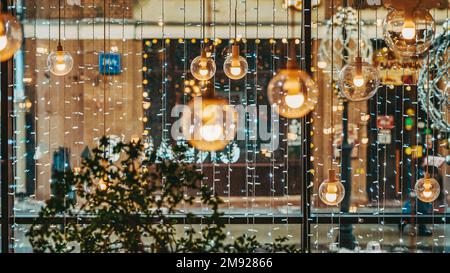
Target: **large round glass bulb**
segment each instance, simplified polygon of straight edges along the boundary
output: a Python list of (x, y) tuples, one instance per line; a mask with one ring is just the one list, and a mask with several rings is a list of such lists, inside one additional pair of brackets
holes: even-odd
[(319, 189), (319, 197), (321, 201), (327, 205), (334, 206), (335, 206), (342, 202), (343, 199), (345, 195), (345, 189), (342, 183), (335, 177), (334, 173), (330, 172), (333, 175), (330, 175), (328, 179), (325, 180), (320, 184)]
[(0, 16), (0, 61), (5, 61), (11, 58), (14, 54), (21, 46), (23, 37), (22, 32), (21, 26), (14, 17), (3, 12)]
[(73, 64), (73, 59), (70, 53), (66, 51), (62, 50), (58, 50), (49, 54), (47, 61), (47, 64), (49, 69), (51, 73), (57, 76), (62, 76), (66, 75), (72, 70)]
[(433, 178), (420, 178), (416, 183), (414, 189), (418, 199), (422, 201), (423, 202), (429, 203), (433, 202), (439, 197), (440, 191), (440, 186), (437, 180)]
[(183, 126), (189, 126), (189, 128), (183, 128), (184, 136), (192, 146), (202, 151), (216, 151), (224, 149), (235, 136), (236, 135), (237, 119), (237, 113), (234, 107), (230, 106), (227, 99), (223, 98), (207, 97), (207, 98), (195, 97), (189, 102), (188, 106), (190, 109), (190, 115), (183, 114), (182, 120)]
[(287, 118), (299, 118), (304, 116), (314, 109), (317, 102), (318, 92), (318, 87), (314, 81), (306, 72), (295, 69), (282, 69), (270, 80), (268, 87), (268, 98), (271, 105), (276, 105), (278, 109), (277, 110), (280, 115)]
[(413, 11), (397, 10), (391, 10), (388, 14), (383, 25), (383, 32), (386, 43), (393, 52), (402, 57), (412, 57), (420, 55), (427, 51), (431, 46), (436, 30), (435, 21), (427, 9), (417, 9)]
[(229, 78), (233, 80), (236, 80), (241, 79), (247, 74), (248, 66), (247, 60), (243, 57), (239, 55), (239, 46), (235, 45), (233, 45), (232, 50), (232, 54), (229, 55), (225, 60), (223, 67), (224, 72), (227, 76)]
[(202, 49), (202, 54), (194, 59), (191, 64), (190, 69), (193, 76), (198, 80), (205, 81), (210, 79), (215, 75), (216, 69), (216, 65), (214, 60), (210, 57), (206, 57), (206, 52)]
[(374, 96), (380, 84), (380, 79), (379, 74), (377, 69), (371, 65), (365, 62), (353, 62), (343, 67), (339, 75), (339, 86), (341, 94), (346, 98), (351, 101), (360, 101), (367, 100)]

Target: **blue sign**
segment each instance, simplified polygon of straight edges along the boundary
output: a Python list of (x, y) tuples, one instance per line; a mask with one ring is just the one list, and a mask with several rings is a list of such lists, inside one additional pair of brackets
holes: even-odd
[(100, 74), (112, 75), (116, 75), (121, 73), (121, 62), (120, 53), (116, 52), (100, 52), (99, 57), (99, 70)]

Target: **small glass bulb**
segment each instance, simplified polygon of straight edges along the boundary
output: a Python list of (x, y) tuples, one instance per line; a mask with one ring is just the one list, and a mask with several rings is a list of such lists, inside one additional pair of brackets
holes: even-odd
[(226, 59), (223, 66), (223, 70), (227, 77), (233, 80), (238, 80), (243, 78), (247, 74), (248, 66), (247, 60), (243, 57), (239, 55), (239, 46), (237, 45), (233, 45), (232, 48), (232, 54), (229, 55)]
[(416, 29), (415, 31), (416, 26), (414, 22), (410, 20), (405, 20), (404, 23), (402, 30), (402, 37), (406, 39), (412, 39), (414, 38), (416, 34)]
[(203, 76), (207, 76), (208, 74), (208, 69), (205, 67), (201, 67), (199, 70), (200, 75)]
[(237, 76), (241, 73), (242, 69), (238, 66), (232, 66), (230, 69), (231, 74), (235, 76)]
[(367, 100), (374, 96), (376, 93), (380, 84), (380, 78), (378, 70), (374, 67), (366, 62), (362, 62), (362, 61), (358, 59), (348, 64), (343, 67), (339, 74), (339, 82), (338, 82), (340, 93), (346, 98), (351, 101), (362, 101)]
[(430, 178), (423, 178), (418, 180), (414, 188), (414, 190), (417, 196), (417, 198), (423, 202), (429, 203), (433, 202), (439, 197), (440, 193), (440, 186), (436, 179)]
[(197, 80), (204, 81), (211, 79), (215, 74), (216, 70), (216, 66), (215, 62), (212, 58), (208, 57), (207, 56), (205, 50), (203, 50), (201, 55), (195, 58), (192, 62), (190, 68), (192, 74)]
[(49, 54), (47, 61), (48, 67), (51, 73), (57, 76), (62, 76), (66, 75), (72, 70), (73, 64), (73, 59), (70, 53), (59, 48), (58, 50)]
[(302, 106), (305, 101), (305, 98), (303, 94), (299, 93), (295, 95), (289, 95), (285, 96), (285, 100), (286, 104), (287, 105), (291, 108), (298, 108)]
[(407, 57), (407, 58), (420, 56), (430, 48), (434, 40), (436, 32), (436, 23), (433, 18), (428, 9), (421, 8), (417, 8), (413, 10), (409, 9), (394, 9), (389, 12), (383, 24), (383, 33), (384, 39), (388, 47), (401, 57)]
[(216, 97), (209, 97), (206, 89), (204, 96), (202, 97), (195, 97), (187, 104), (191, 111), (189, 114), (183, 114), (182, 120), (184, 137), (188, 140), (189, 144), (201, 151), (218, 151), (224, 149), (236, 135), (237, 112), (233, 107), (229, 107), (228, 99)]
[(330, 170), (329, 174), (329, 178), (322, 182), (319, 187), (319, 197), (322, 202), (326, 204), (331, 206), (335, 206), (339, 204), (343, 199), (345, 195), (345, 189), (343, 185), (336, 176), (334, 170)]
[(360, 87), (364, 86), (365, 80), (364, 82), (364, 77), (362, 75), (358, 74), (356, 75), (355, 75), (353, 79), (353, 83), (356, 87)]
[(222, 136), (223, 135), (223, 131), (222, 126), (218, 124), (213, 124), (215, 125), (203, 125), (200, 132), (203, 139), (207, 141), (215, 141), (219, 140)]
[(14, 55), (17, 50), (19, 50), (22, 45), (23, 35), (21, 26), (14, 16), (6, 13), (0, 13), (0, 61), (5, 61), (9, 59)]
[(288, 118), (299, 118), (304, 116), (313, 110), (315, 105), (317, 104), (318, 88), (316, 84), (310, 76), (306, 72), (296, 69), (281, 69), (270, 81), (267, 89), (267, 93), (270, 104), (276, 106), (275, 111), (277, 111), (279, 115)]

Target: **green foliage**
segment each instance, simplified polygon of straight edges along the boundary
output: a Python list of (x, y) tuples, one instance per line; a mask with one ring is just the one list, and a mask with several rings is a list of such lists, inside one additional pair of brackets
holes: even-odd
[[(226, 235), (223, 213), (219, 211), (219, 205), (224, 202), (206, 186), (201, 187), (200, 182), (203, 177), (196, 169), (195, 165), (187, 163), (184, 157), (185, 147), (180, 145), (174, 148), (175, 159), (171, 160), (163, 160), (153, 151), (145, 151), (143, 143), (119, 143), (110, 148), (108, 138), (103, 138), (98, 148), (92, 149), (92, 155), (84, 159), (79, 168), (54, 173), (52, 177), (52, 195), (40, 212), (36, 221), (31, 227), (27, 235), (35, 252), (73, 252), (77, 250), (83, 252), (237, 252), (241, 253), (259, 251), (276, 252), (298, 252), (295, 247), (287, 244), (287, 238), (277, 238), (273, 244), (261, 245), (254, 236), (241, 235), (230, 243)], [(194, 224), (195, 214), (187, 213), (183, 236), (177, 235), (174, 216), (180, 215), (180, 207), (193, 204), (195, 199), (190, 192), (199, 192), (201, 203), (210, 209), (210, 214), (202, 215), (204, 224), (197, 231)], [(107, 156), (111, 148), (114, 154), (120, 154), (121, 159), (118, 164), (111, 162)], [(90, 220), (82, 224), (74, 220), (82, 216)], [(76, 192), (77, 201), (70, 197)], [(55, 224), (54, 219), (62, 221), (62, 224)]]

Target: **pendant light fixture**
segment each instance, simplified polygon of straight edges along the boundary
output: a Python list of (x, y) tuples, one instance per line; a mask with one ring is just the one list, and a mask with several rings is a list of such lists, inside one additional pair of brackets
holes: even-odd
[(239, 54), (240, 51), (238, 43), (237, 34), (237, 0), (235, 2), (235, 35), (234, 44), (230, 47), (232, 48), (231, 53), (226, 59), (223, 66), (224, 73), (226, 74), (229, 79), (236, 80), (241, 79), (247, 74), (248, 66), (246, 59)]
[(206, 8), (205, 4), (205, 0), (202, 0), (202, 33), (201, 50), (201, 54), (192, 61), (190, 68), (192, 75), (198, 80), (205, 81), (211, 79), (215, 75), (216, 69), (216, 65), (214, 60), (209, 56), (207, 54), (205, 46), (205, 8)]
[(236, 135), (237, 113), (233, 106), (230, 106), (228, 100), (224, 98), (219, 98), (215, 96), (213, 89), (207, 89), (203, 93), (203, 97), (195, 97), (187, 104), (191, 111), (185, 112), (189, 114), (183, 114), (182, 121), (183, 125), (188, 124), (189, 128), (184, 128), (183, 132), (189, 144), (201, 151), (216, 151), (223, 150)]
[(436, 30), (436, 25), (434, 20), (428, 9), (434, 7), (436, 1), (402, 0), (396, 1), (386, 1), (385, 6), (390, 10), (383, 24), (383, 34), (388, 47), (401, 57), (416, 57), (427, 51), (431, 46)]
[[(306, 115), (313, 110), (317, 102), (318, 88), (315, 82), (308, 73), (300, 69), (296, 61), (295, 40), (291, 38), (289, 53), (290, 58), (289, 58), (285, 69), (281, 69), (270, 81), (268, 87), (268, 98), (271, 105), (276, 105), (278, 114), (281, 116), (288, 118), (300, 118)], [(294, 24), (290, 27), (294, 30)], [(302, 48), (302, 52), (304, 55), (304, 48)]]
[(73, 60), (72, 56), (69, 52), (64, 50), (61, 41), (61, 0), (59, 0), (58, 5), (58, 43), (56, 51), (50, 53), (47, 59), (47, 64), (49, 69), (51, 73), (57, 76), (64, 76), (68, 74), (72, 70), (73, 64)]
[(22, 32), (21, 26), (13, 16), (7, 13), (3, 12), (2, 6), (0, 3), (0, 11), (1, 9), (0, 18), (0, 61), (5, 61), (11, 58), (14, 54), (21, 46), (23, 37)]
[(342, 201), (345, 195), (345, 189), (341, 181), (337, 178), (334, 170), (330, 168), (329, 173), (329, 177), (320, 184), (319, 189), (319, 197), (321, 201), (327, 205), (332, 206), (339, 205)]
[(374, 96), (378, 88), (380, 81), (378, 70), (367, 62), (363, 62), (361, 55), (361, 0), (358, 0), (358, 34), (357, 55), (355, 58), (354, 62), (348, 64), (341, 69), (339, 77), (339, 85), (341, 93), (344, 97), (351, 101), (362, 101), (367, 100)]
[[(333, 169), (334, 157), (333, 159), (334, 151), (334, 113), (333, 105), (335, 93), (333, 89), (333, 92), (329, 92), (330, 96), (330, 126), (331, 128), (329, 140), (330, 154), (330, 166), (328, 174), (328, 178), (321, 183), (319, 187), (319, 199), (325, 204), (331, 206), (336, 206), (341, 203), (345, 196), (345, 188), (341, 181), (336, 177), (336, 173)], [(334, 62), (331, 62), (331, 75), (330, 79), (331, 81), (331, 85), (334, 90)], [(334, 40), (334, 16), (331, 16), (331, 39)], [(331, 0), (331, 6), (334, 7), (334, 2), (335, 1)], [(331, 58), (333, 61), (333, 52)]]
[(425, 177), (418, 180), (415, 185), (414, 190), (416, 194), (417, 198), (423, 202), (428, 203), (434, 202), (439, 196), (440, 192), (440, 186), (437, 180), (429, 177), (428, 173), (425, 173)]

